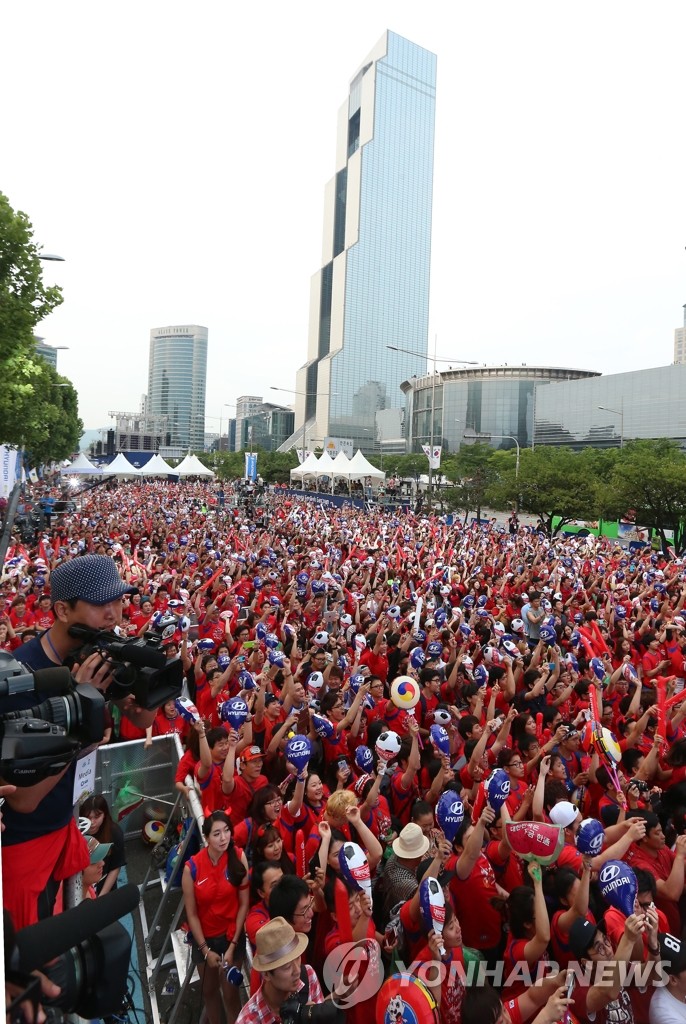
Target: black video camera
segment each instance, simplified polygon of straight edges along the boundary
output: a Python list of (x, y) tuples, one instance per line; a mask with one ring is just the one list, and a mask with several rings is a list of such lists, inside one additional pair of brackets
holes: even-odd
[[(34, 1000), (63, 1013), (75, 1013), (88, 1019), (119, 1013), (125, 1000), (132, 942), (131, 937), (119, 919), (134, 910), (139, 900), (138, 888), (131, 883), (95, 900), (85, 900), (75, 908), (27, 927), (15, 933), (9, 914), (5, 911), (4, 924), (6, 982), (11, 983), (12, 1013), (8, 1020), (22, 1022), (26, 1020), (24, 1009), (29, 1001)], [(41, 969), (62, 991), (55, 999), (46, 999), (31, 991), (35, 984), (35, 976), (28, 972)]]
[[(2, 698), (23, 694), (35, 693), (38, 703), (26, 710), (11, 711), (0, 715), (0, 776), (6, 782), (22, 787), (31, 786), (62, 771), (85, 749), (101, 741), (104, 735), (105, 699), (96, 688), (86, 685), (76, 685), (68, 669), (59, 667), (30, 672), (7, 652), (0, 652), (0, 708)], [(48, 694), (45, 700), (40, 701), (40, 696)]]
[[(133, 694), (138, 705), (146, 710), (155, 710), (180, 695), (183, 681), (183, 669), (180, 660), (168, 661), (161, 641), (169, 638), (166, 630), (160, 633), (148, 632), (142, 637), (125, 637), (113, 632), (103, 631), (80, 625), (74, 625), (69, 628), (70, 635), (83, 641), (83, 646), (72, 655), (73, 663), (81, 662), (87, 657), (96, 652), (112, 665), (113, 680), (107, 690), (108, 699), (118, 700)], [(170, 617), (175, 625), (176, 620)]]

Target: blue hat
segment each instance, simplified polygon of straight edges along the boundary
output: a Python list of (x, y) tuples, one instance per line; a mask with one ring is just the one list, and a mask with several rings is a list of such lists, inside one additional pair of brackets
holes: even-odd
[(58, 566), (51, 575), (51, 597), (53, 605), (58, 601), (81, 600), (93, 605), (102, 606), (118, 599), (126, 594), (135, 592), (136, 588), (123, 582), (118, 572), (116, 564), (112, 558), (104, 555), (89, 554), (77, 557)]

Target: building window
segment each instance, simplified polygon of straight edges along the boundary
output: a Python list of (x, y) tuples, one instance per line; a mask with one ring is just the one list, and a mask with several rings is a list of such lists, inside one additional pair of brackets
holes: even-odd
[(359, 109), (349, 118), (348, 137), (348, 149), (347, 154), (349, 159), (359, 148), (360, 130), (360, 111)]

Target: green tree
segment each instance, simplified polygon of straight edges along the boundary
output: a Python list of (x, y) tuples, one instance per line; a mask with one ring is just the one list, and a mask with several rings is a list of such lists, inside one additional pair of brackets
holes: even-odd
[(458, 452), (447, 457), (443, 462), (442, 471), (452, 485), (443, 492), (443, 499), (449, 508), (463, 512), (466, 521), (471, 511), (475, 510), (477, 518), (481, 518), (481, 510), (486, 503), (488, 490), (495, 481), (496, 474), (493, 448), (489, 444), (477, 443), (472, 445), (462, 444)]
[(507, 453), (511, 463), (505, 470), (503, 460), (498, 466), (498, 477), (489, 488), (488, 499), (497, 507), (505, 507), (508, 502), (514, 505), (518, 500), (520, 509), (540, 517), (547, 532), (552, 535), (554, 518), (561, 517), (555, 531), (575, 519), (598, 519), (600, 512), (600, 484), (612, 463), (613, 453), (589, 448), (577, 453), (567, 448), (548, 446), (542, 446), (533, 450), (524, 448), (521, 453), (519, 478), (516, 476), (514, 459)]
[(6, 196), (0, 193), (0, 370), (3, 386), (0, 390), (0, 443), (26, 447), (28, 461), (33, 465), (69, 456), (75, 451), (83, 428), (78, 416), (77, 395), (70, 383), (36, 355), (34, 337), (37, 325), (62, 302), (61, 288), (44, 286), (39, 250), (32, 238), (32, 226), (26, 214), (13, 210)]
[(613, 468), (601, 493), (601, 512), (604, 517), (615, 519), (630, 517), (637, 525), (654, 528), (658, 533), (665, 551), (668, 545), (665, 530), (674, 530), (674, 546), (679, 553), (686, 545), (686, 455), (679, 447), (678, 443), (667, 439), (630, 441), (617, 455)]

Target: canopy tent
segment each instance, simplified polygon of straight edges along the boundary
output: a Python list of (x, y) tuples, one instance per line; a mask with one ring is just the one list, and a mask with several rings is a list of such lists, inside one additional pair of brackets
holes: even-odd
[(210, 478), (215, 476), (214, 472), (204, 466), (195, 454), (189, 453), (175, 469), (171, 469), (170, 472), (181, 477), (200, 476)]
[(375, 468), (365, 457), (359, 448), (350, 462), (348, 473), (350, 480), (368, 477), (377, 480), (385, 480), (386, 474), (382, 471)]
[(328, 452), (329, 451), (324, 451), (317, 461), (317, 476), (320, 477), (325, 476), (329, 478), (332, 474), (334, 462)]
[(75, 475), (101, 475), (102, 471), (100, 467), (94, 466), (82, 451), (74, 461), (61, 469), (61, 473)]
[(290, 477), (293, 478), (303, 479), (307, 476), (317, 477), (319, 470), (319, 461), (312, 451), (310, 452), (305, 460), (302, 464), (290, 471)]
[(335, 477), (342, 477), (349, 480), (349, 472), (351, 460), (347, 456), (343, 450), (340, 450), (333, 461), (332, 474)]
[(102, 474), (108, 476), (140, 476), (140, 470), (133, 466), (120, 451), (111, 463), (103, 467)]
[(177, 471), (173, 469), (168, 464), (157, 452), (151, 459), (142, 467), (140, 471), (141, 475), (149, 476), (176, 475)]

